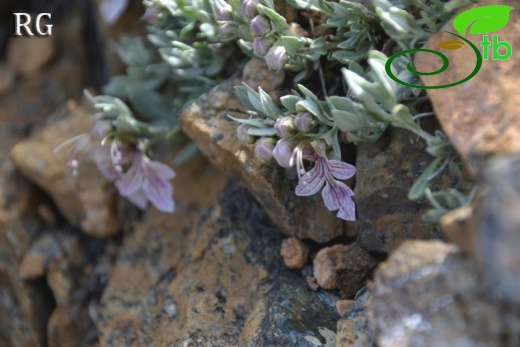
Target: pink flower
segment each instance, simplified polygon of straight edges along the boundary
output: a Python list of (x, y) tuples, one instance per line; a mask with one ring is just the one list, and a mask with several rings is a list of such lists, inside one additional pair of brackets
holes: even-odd
[(316, 194), (323, 188), (322, 195), (325, 205), (330, 211), (334, 211), (338, 210), (337, 217), (346, 220), (355, 221), (355, 205), (352, 199), (354, 192), (344, 183), (338, 180), (344, 180), (353, 176), (356, 171), (355, 167), (347, 163), (336, 160), (328, 160), (326, 157), (315, 154), (315, 166), (310, 170), (300, 177), (300, 181), (295, 190), (296, 195), (301, 196), (308, 196)]
[(175, 173), (171, 168), (164, 164), (159, 162), (153, 161), (138, 149), (134, 154), (131, 165), (127, 172), (120, 176), (115, 183), (121, 195), (127, 198), (141, 209), (145, 209), (149, 200), (158, 210), (165, 212), (173, 212), (175, 206), (172, 196), (173, 192), (173, 188), (169, 180), (175, 177)]

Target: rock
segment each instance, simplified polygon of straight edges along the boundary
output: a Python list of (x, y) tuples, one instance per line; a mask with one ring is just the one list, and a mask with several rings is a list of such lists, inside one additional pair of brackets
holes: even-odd
[(104, 238), (111, 236), (119, 231), (120, 223), (116, 214), (117, 195), (111, 182), (107, 181), (99, 172), (94, 163), (84, 160), (80, 161), (77, 177), (73, 177), (71, 171), (65, 164), (68, 154), (66, 149), (53, 154), (53, 149), (70, 138), (90, 131), (90, 112), (86, 109), (73, 103), (69, 103), (66, 118), (51, 124), (31, 135), (29, 139), (19, 143), (14, 147), (11, 153), (13, 161), (23, 174), (42, 188), (52, 197), (60, 210), (70, 223), (80, 227), (86, 233), (93, 236)]
[(308, 259), (309, 253), (309, 249), (303, 242), (296, 238), (292, 237), (283, 240), (280, 253), (283, 258), (285, 265), (290, 268), (299, 269), (303, 267), (306, 263)]
[[(480, 176), (488, 158), (493, 155), (510, 154), (520, 151), (520, 119), (517, 111), (520, 107), (520, 99), (516, 97), (520, 92), (520, 87), (516, 77), (520, 72), (520, 61), (514, 58), (503, 61), (490, 59), (483, 61), (480, 71), (467, 82), (453, 87), (427, 90), (428, 95), (432, 101), (436, 115), (451, 141), (475, 175)], [(475, 53), (468, 44), (457, 50), (441, 50), (449, 60), (449, 68), (441, 74), (420, 77), (425, 85), (444, 85), (461, 80), (470, 74), (476, 65)], [(519, 11), (510, 11), (508, 25), (498, 31), (493, 31), (493, 35), (498, 35), (500, 41), (509, 43), (513, 48), (513, 56), (515, 47), (520, 47), (517, 24), (520, 19)], [(419, 71), (434, 71), (441, 66), (440, 58), (432, 54), (419, 53), (415, 55), (414, 66)], [(424, 48), (437, 50), (437, 44), (455, 38), (443, 30), (454, 31), (450, 20), (440, 31), (429, 39)], [(463, 9), (494, 4), (499, 4), (516, 7), (517, 2), (510, 0), (486, 0)], [(469, 35), (468, 39), (479, 48), (483, 35)]]
[(404, 347), (457, 346), (461, 347), (486, 346), (517, 346), (520, 342), (520, 318), (518, 307), (500, 304), (489, 299), (480, 286), (480, 282), (473, 262), (462, 255), (455, 246), (436, 241), (406, 241), (376, 270), (373, 284), (370, 288), (371, 300), (366, 309), (370, 327), (379, 347), (399, 346)]
[(286, 235), (301, 239), (308, 238), (318, 242), (325, 242), (346, 233), (347, 224), (326, 209), (319, 194), (309, 197), (297, 197), (294, 192), (297, 182), (288, 178), (286, 170), (274, 163), (268, 164), (262, 164), (253, 156), (253, 145), (241, 146), (237, 138), (236, 131), (238, 123), (230, 120), (226, 115), (227, 108), (243, 108), (235, 95), (234, 90), (235, 81), (229, 80), (202, 96), (194, 103), (183, 111), (181, 115), (184, 131), (199, 144), (200, 149), (211, 162), (244, 185), (262, 206), (270, 217)]
[(334, 302), (326, 293), (316, 294), (307, 289), (304, 278), (286, 269), (279, 253), (282, 235), (247, 191), (235, 184), (230, 184), (223, 190), (224, 176), (200, 157), (177, 169), (177, 180), (184, 183), (176, 188), (176, 199), (179, 209), (175, 214), (162, 214), (152, 210), (147, 211), (133, 233), (125, 235), (124, 243), (102, 299), (98, 327), (102, 345), (195, 346), (215, 345), (228, 346), (254, 345), (255, 341), (266, 341), (266, 345), (277, 345), (276, 338), (285, 346), (301, 346), (295, 342), (290, 342), (288, 332), (298, 341), (308, 342), (304, 346), (312, 346), (305, 338), (323, 345), (327, 338), (332, 339), (335, 321)]
[(336, 340), (336, 334), (334, 330), (334, 325), (337, 319), (334, 307), (334, 301), (324, 292), (313, 292), (306, 288), (304, 279), (299, 277), (293, 272), (286, 271), (278, 274), (275, 280), (275, 285), (264, 297), (260, 298), (245, 324), (240, 341), (237, 345), (244, 346), (296, 346), (301, 347), (328, 346), (335, 346)]
[(364, 347), (373, 346), (369, 330), (369, 323), (366, 314), (366, 307), (371, 301), (370, 293), (366, 292), (354, 301), (349, 301), (349, 305), (350, 307), (346, 313), (340, 314), (342, 317), (337, 323), (337, 347)]
[(5, 93), (10, 89), (13, 84), (15, 79), (15, 75), (13, 71), (7, 66), (3, 64), (0, 64), (0, 96)]
[(49, 347), (75, 347), (83, 345), (82, 340), (91, 324), (85, 311), (76, 309), (72, 306), (58, 306), (53, 312), (49, 320), (47, 328), (48, 344)]
[(342, 298), (351, 298), (363, 286), (363, 282), (372, 268), (377, 264), (368, 252), (360, 248), (358, 244), (346, 245), (341, 244), (324, 248), (319, 251), (314, 259), (314, 275), (319, 286), (325, 289), (339, 289)]
[(35, 72), (39, 70), (48, 63), (53, 56), (55, 51), (56, 39), (52, 34), (48, 36), (19, 36), (10, 40), (7, 49), (7, 65), (17, 74), (27, 75)]
[(280, 95), (280, 88), (285, 79), (285, 71), (283, 70), (277, 71), (269, 70), (264, 60), (258, 59), (250, 59), (244, 67), (242, 75), (242, 82), (243, 82), (255, 90), (261, 88), (270, 95), (274, 102), (278, 102)]
[(408, 193), (414, 182), (420, 175), (432, 159), (424, 150), (424, 145), (422, 141), (411, 144), (417, 137), (412, 133), (404, 129), (390, 128), (380, 140), (374, 143), (361, 143), (357, 145), (357, 155), (356, 194), (355, 199), (359, 213), (360, 230), (358, 239), (360, 246), (369, 251), (388, 252), (396, 248), (398, 244), (407, 239), (425, 239), (440, 238), (441, 234), (435, 226), (422, 222), (421, 217), (430, 207), (426, 201), (412, 201), (408, 199)]
[(469, 254), (473, 254), (475, 250), (475, 227), (472, 219), (473, 207), (468, 205), (466, 205), (449, 212), (443, 216), (439, 222), (440, 227), (443, 233), (450, 241), (454, 243), (464, 252)]
[(25, 254), (20, 265), (18, 272), (20, 277), (25, 280), (32, 280), (44, 276), (47, 270), (49, 262), (55, 257), (59, 251), (59, 247), (56, 242), (52, 234), (47, 233), (38, 237), (36, 241), (32, 244)]
[(23, 180), (14, 172), (14, 168), (8, 170), (3, 166), (0, 171), (0, 213), (1, 217), (0, 226), (0, 340), (0, 346), (12, 346), (29, 347), (43, 345), (45, 341), (45, 326), (54, 304), (49, 290), (43, 282), (25, 282), (17, 274), (21, 258), (35, 236), (42, 232), (39, 220), (31, 212), (32, 204), (40, 200), (41, 196), (27, 182)]
[(336, 303), (336, 309), (339, 315), (339, 316), (343, 316), (349, 311), (352, 309), (355, 303), (355, 301), (353, 300), (338, 300)]
[(475, 210), (473, 214), (472, 223), (475, 228), (474, 239), (474, 253), (483, 282), (481, 283), (487, 290), (503, 300), (520, 304), (520, 278), (519, 274), (520, 264), (520, 254), (518, 250), (520, 239), (520, 187), (519, 179), (520, 175), (520, 152), (514, 156), (496, 158), (490, 161), (485, 174), (485, 181), (481, 189), (480, 195), (476, 202)]

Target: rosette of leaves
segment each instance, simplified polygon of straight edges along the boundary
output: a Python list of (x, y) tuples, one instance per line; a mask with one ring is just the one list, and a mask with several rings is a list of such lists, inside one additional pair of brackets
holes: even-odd
[(177, 87), (174, 91), (177, 97), (181, 97), (180, 106), (194, 99), (216, 84), (216, 80), (222, 73), (233, 51), (233, 47), (224, 43), (219, 34), (219, 27), (215, 18), (213, 5), (210, 0), (180, 1), (144, 0), (143, 3), (147, 9), (148, 17), (148, 40), (156, 46), (163, 59), (172, 69), (172, 84)]

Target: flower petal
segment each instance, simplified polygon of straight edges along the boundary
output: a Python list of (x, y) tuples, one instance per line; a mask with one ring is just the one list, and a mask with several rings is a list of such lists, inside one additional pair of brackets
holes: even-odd
[(323, 186), (325, 183), (325, 179), (323, 163), (319, 159), (313, 168), (302, 176), (300, 182), (297, 186), (295, 190), (296, 195), (301, 196), (308, 196), (316, 194)]
[(145, 179), (143, 185), (143, 190), (147, 197), (150, 201), (159, 210), (165, 212), (173, 212), (175, 207), (172, 195), (173, 193), (173, 188), (171, 184), (167, 181), (163, 179), (157, 177), (153, 179)]
[(355, 204), (353, 200), (352, 199), (348, 199), (340, 208), (337, 214), (337, 217), (348, 221), (354, 221), (356, 220), (355, 213)]
[(341, 182), (333, 180), (327, 180), (325, 187), (322, 192), (322, 198), (323, 196), (325, 206), (331, 211), (337, 210), (343, 207), (345, 210), (347, 207), (349, 202), (354, 193), (348, 186)]
[(142, 210), (145, 210), (147, 206), (147, 198), (143, 190), (144, 189), (138, 189), (136, 192), (130, 195), (126, 196), (127, 199)]
[(121, 179), (117, 181), (117, 186), (122, 196), (128, 196), (136, 192), (140, 188), (143, 183), (144, 176), (141, 167), (135, 160), (132, 165), (128, 171), (123, 175)]
[(339, 179), (347, 179), (353, 176), (356, 172), (356, 168), (352, 165), (341, 161), (335, 160), (328, 160), (327, 165), (331, 174), (336, 178)]
[(175, 172), (167, 165), (157, 161), (152, 161), (146, 158), (144, 163), (147, 172), (146, 175), (149, 176), (149, 174), (154, 175), (163, 179), (173, 179), (175, 176)]

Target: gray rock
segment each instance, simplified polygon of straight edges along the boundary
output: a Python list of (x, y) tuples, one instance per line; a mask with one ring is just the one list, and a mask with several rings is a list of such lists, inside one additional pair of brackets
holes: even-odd
[(511, 305), (505, 305), (491, 300), (481, 291), (479, 278), (475, 267), (471, 260), (464, 258), (456, 246), (450, 245), (437, 241), (406, 241), (380, 267), (376, 273), (370, 291), (372, 298), (367, 310), (370, 326), (379, 347), (429, 347), (446, 346), (469, 347), (511, 347), (520, 345), (520, 321), (519, 308)]

